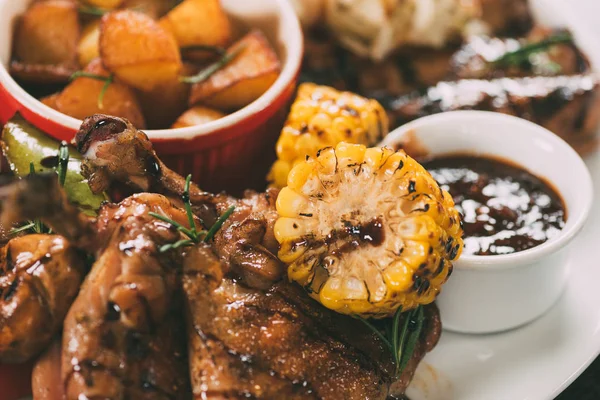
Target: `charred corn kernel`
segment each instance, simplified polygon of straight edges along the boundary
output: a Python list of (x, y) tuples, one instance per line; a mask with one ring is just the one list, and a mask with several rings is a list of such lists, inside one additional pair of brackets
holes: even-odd
[(341, 313), (373, 317), (392, 316), (400, 305), (405, 310), (433, 302), (452, 269), (452, 261), (459, 257), (463, 243), (459, 217), (451, 197), (444, 192), (425, 169), (402, 151), (396, 152), (386, 148), (367, 148), (363, 145), (343, 143), (319, 150), (315, 155), (297, 163), (288, 174), (287, 187), (282, 189), (276, 204), (280, 216), (275, 225), (275, 237), (281, 245), (278, 257), (288, 265), (288, 278), (303, 286), (310, 295), (327, 307)]
[(304, 161), (307, 156), (315, 156), (318, 150), (328, 146), (334, 146), (343, 141), (350, 143), (369, 145), (375, 145), (388, 131), (388, 121), (385, 111), (377, 101), (367, 99), (349, 92), (340, 92), (330, 87), (320, 86), (310, 83), (306, 83), (299, 86), (297, 97), (292, 107), (286, 123), (282, 130), (276, 146), (277, 160), (271, 169), (267, 178), (273, 186), (282, 187), (286, 185), (288, 173), (296, 163)]

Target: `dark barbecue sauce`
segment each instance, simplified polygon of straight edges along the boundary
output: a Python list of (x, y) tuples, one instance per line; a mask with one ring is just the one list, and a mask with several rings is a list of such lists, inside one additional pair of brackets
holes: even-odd
[(423, 162), (424, 166), (445, 190), (452, 195), (458, 210), (463, 215), (464, 241), (464, 254), (487, 255), (507, 254), (522, 251), (539, 245), (552, 238), (563, 228), (566, 217), (565, 208), (560, 197), (547, 183), (521, 168), (496, 159), (464, 155), (454, 155), (435, 158)]

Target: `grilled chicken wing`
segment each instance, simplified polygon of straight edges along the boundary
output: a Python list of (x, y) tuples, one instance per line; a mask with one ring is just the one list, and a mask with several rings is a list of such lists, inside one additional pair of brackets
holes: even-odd
[(148, 215), (152, 211), (185, 224), (187, 220), (184, 212), (172, 206), (169, 200), (162, 195), (141, 194), (127, 198), (118, 205), (106, 205), (100, 212), (99, 220), (119, 221), (107, 246), (93, 266), (65, 320), (63, 333), (62, 374), (67, 399), (184, 399), (187, 392), (184, 339), (179, 315), (180, 305), (178, 297), (180, 259), (177, 252), (160, 252), (160, 246), (180, 240), (180, 235), (173, 226)]
[(11, 239), (0, 251), (0, 362), (24, 362), (35, 356), (47, 347), (55, 334), (60, 331), (64, 317), (77, 293), (86, 271), (84, 255), (79, 252), (62, 237), (57, 235), (32, 234)]
[[(95, 115), (85, 120), (75, 138), (75, 144), (84, 157), (83, 174), (90, 179), (93, 190), (104, 190), (114, 183), (121, 183), (137, 191), (156, 191), (180, 203), (184, 193), (185, 179), (165, 166), (156, 155), (147, 136), (123, 119), (102, 115)], [(226, 195), (212, 195), (201, 190), (193, 182), (190, 186), (189, 196), (194, 212), (208, 226), (212, 225), (217, 217), (231, 206), (235, 206), (235, 211), (215, 237), (215, 248), (220, 257), (231, 265), (233, 270), (237, 271), (238, 277), (245, 280), (247, 284), (258, 287), (265, 287), (278, 280), (283, 272), (283, 267), (275, 255), (279, 246), (274, 238), (272, 228), (277, 215), (274, 204), (278, 192), (273, 190), (263, 193), (248, 192), (245, 198), (240, 200)]]
[(191, 314), (188, 327), (190, 369), (193, 392), (196, 399), (278, 399), (384, 399), (389, 395), (401, 395), (411, 379), (417, 365), (427, 351), (434, 347), (440, 335), (440, 323), (435, 306), (427, 306), (427, 323), (411, 361), (400, 377), (394, 377), (394, 366), (390, 354), (375, 335), (355, 319), (327, 310), (305, 295), (301, 288), (287, 282), (277, 283), (265, 292), (245, 287), (231, 277), (208, 246), (198, 246), (188, 253), (184, 263), (184, 289)]

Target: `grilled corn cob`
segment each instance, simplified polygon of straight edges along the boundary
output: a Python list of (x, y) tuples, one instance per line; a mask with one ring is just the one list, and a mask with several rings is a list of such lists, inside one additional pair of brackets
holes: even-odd
[(307, 82), (299, 87), (297, 96), (276, 146), (277, 160), (272, 167), (267, 178), (273, 187), (285, 187), (288, 173), (296, 162), (303, 161), (308, 156), (314, 156), (319, 149), (328, 146), (334, 146), (341, 141), (369, 145), (375, 145), (388, 131), (388, 122), (386, 113), (380, 104), (374, 100), (370, 100), (349, 92), (341, 92), (326, 86), (320, 86)]
[(452, 270), (452, 261), (458, 258), (463, 246), (460, 219), (450, 195), (442, 189), (425, 169), (402, 151), (396, 152), (388, 148), (367, 148), (362, 145), (340, 143), (335, 148), (324, 148), (317, 155), (297, 164), (289, 174), (286, 187), (281, 190), (276, 204), (279, 217), (275, 225), (275, 236), (281, 246), (278, 258), (288, 264), (288, 278), (301, 284), (311, 296), (327, 307), (341, 313), (373, 317), (392, 316), (400, 305), (404, 312), (421, 304), (432, 303)]

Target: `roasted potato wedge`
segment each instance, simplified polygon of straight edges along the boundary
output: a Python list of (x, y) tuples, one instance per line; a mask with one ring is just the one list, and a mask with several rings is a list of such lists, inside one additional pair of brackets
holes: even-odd
[[(177, 78), (172, 81), (161, 84), (151, 91), (146, 92), (138, 91), (138, 98), (144, 115), (146, 119), (146, 124), (149, 129), (163, 129), (168, 128), (183, 111), (187, 108), (190, 91), (190, 85), (182, 82)], [(197, 71), (197, 67), (187, 63), (183, 65), (182, 72), (183, 75), (192, 75)]]
[(106, 14), (102, 17), (100, 27), (99, 50), (104, 66), (126, 84), (144, 91), (150, 91), (161, 85), (176, 79), (182, 67), (181, 58), (177, 44), (173, 36), (148, 16), (140, 12), (128, 10), (123, 10)]
[(71, 74), (77, 69), (76, 54), (77, 43), (80, 35), (80, 27), (77, 8), (73, 2), (66, 0), (50, 0), (34, 3), (22, 16), (16, 25), (13, 48), (13, 61), (11, 65), (11, 71), (14, 76), (25, 81), (38, 83), (57, 82), (66, 82)]
[(177, 0), (124, 0), (122, 8), (130, 9), (141, 12), (149, 16), (153, 19), (157, 20), (163, 16), (173, 8), (173, 6), (177, 4)]
[(58, 97), (60, 93), (57, 93), (46, 96), (40, 99), (41, 102), (47, 106), (54, 109), (57, 109), (56, 100)]
[(165, 15), (159, 22), (161, 26), (172, 33), (181, 47), (197, 45), (226, 46), (231, 38), (231, 27), (227, 16), (221, 6), (219, 0), (185, 0)]
[(231, 52), (243, 46), (242, 50), (233, 60), (213, 74), (207, 80), (193, 85), (190, 97), (190, 105), (201, 103), (210, 107), (228, 111), (238, 109), (245, 106), (255, 100), (267, 90), (277, 78), (280, 71), (280, 63), (275, 52), (265, 37), (260, 31), (254, 30), (235, 43), (227, 52)]
[(107, 10), (111, 10), (120, 7), (123, 2), (123, 0), (80, 0), (81, 3), (96, 7)]
[(173, 129), (186, 127), (200, 125), (219, 119), (225, 116), (225, 114), (213, 109), (203, 106), (198, 105), (191, 108), (184, 112), (175, 122), (171, 127)]
[[(63, 113), (81, 119), (96, 113), (108, 114), (128, 119), (138, 128), (145, 128), (145, 121), (139, 104), (133, 90), (118, 80), (109, 85), (104, 95), (101, 108), (98, 98), (106, 82), (92, 78), (80, 77), (73, 80), (54, 100), (55, 109)], [(96, 57), (83, 71), (100, 76), (109, 77), (109, 72), (105, 70), (100, 59)], [(47, 98), (48, 106), (51, 101)]]
[(77, 55), (80, 66), (84, 68), (95, 58), (99, 57), (99, 42), (100, 28), (99, 30), (100, 20), (90, 22), (83, 30), (77, 47)]

